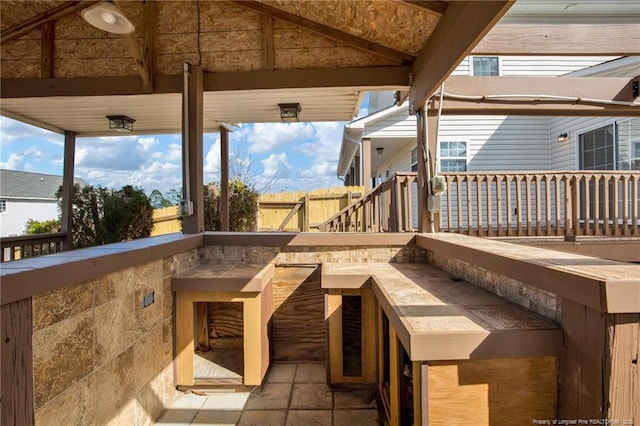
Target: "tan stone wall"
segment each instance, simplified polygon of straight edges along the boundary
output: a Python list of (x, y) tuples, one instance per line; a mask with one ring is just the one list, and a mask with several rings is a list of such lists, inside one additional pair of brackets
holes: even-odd
[(426, 262), (426, 250), (412, 244), (404, 246), (387, 247), (343, 246), (295, 247), (249, 246), (204, 246), (204, 263), (220, 264), (241, 262), (245, 263), (285, 265), (318, 264), (325, 262), (380, 262), (403, 263), (421, 263)]
[[(192, 251), (119, 271), (33, 297), (33, 360), (35, 420), (37, 425), (89, 424), (147, 425), (161, 414), (165, 405), (175, 397), (173, 362), (173, 335), (172, 331), (173, 297), (171, 290), (171, 276), (200, 264), (201, 250)], [(154, 303), (143, 309), (143, 295), (154, 291)]]
[(560, 322), (562, 313), (560, 299), (554, 294), (499, 274), (459, 260), (454, 258), (439, 255), (431, 250), (427, 250), (428, 262), (456, 276), (462, 278), (499, 296), (555, 321)]

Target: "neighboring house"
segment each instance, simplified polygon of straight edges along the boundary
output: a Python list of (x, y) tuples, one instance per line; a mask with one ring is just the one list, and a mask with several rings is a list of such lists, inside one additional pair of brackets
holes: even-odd
[[(577, 170), (583, 169), (640, 170), (640, 119), (625, 117), (570, 117), (443, 115), (440, 120), (440, 129), (438, 137), (438, 170), (444, 172), (467, 171)], [(391, 107), (393, 100), (390, 93), (372, 95), (370, 102), (371, 115), (350, 122), (345, 126), (337, 173), (349, 184), (377, 185), (397, 171), (415, 171), (417, 167), (416, 142), (416, 118), (409, 113), (407, 104)], [(640, 57), (628, 57), (619, 59), (574, 57), (467, 57), (455, 70), (454, 75), (549, 76), (567, 75), (574, 76), (621, 76), (632, 77), (640, 74)], [(362, 151), (363, 146), (369, 145), (369, 152), (365, 155)], [(363, 164), (362, 158), (370, 158), (370, 165)], [(363, 170), (370, 170), (371, 176), (363, 176)]]
[[(538, 116), (444, 115), (440, 118), (436, 164), (438, 172), (471, 172), (577, 170), (640, 170), (640, 118), (622, 117), (554, 117)], [(345, 125), (337, 172), (348, 185), (364, 185), (370, 188), (382, 183), (396, 172), (418, 171), (416, 116), (410, 115), (408, 105), (394, 106), (391, 93), (375, 93), (370, 97), (370, 115), (353, 121)], [(595, 57), (466, 57), (452, 75), (491, 76), (565, 76), (632, 77), (640, 75), (640, 57), (609, 58)], [(412, 226), (417, 227), (417, 190), (412, 190)], [(453, 225), (457, 227), (457, 218), (453, 217)], [(475, 207), (476, 194), (471, 195)], [(483, 218), (486, 224), (486, 213)]]
[[(55, 195), (62, 183), (62, 176), (9, 170), (0, 170), (0, 237), (14, 236), (24, 234), (26, 222), (30, 219), (41, 221), (58, 219), (58, 207), (57, 200)], [(86, 185), (82, 179), (76, 178), (73, 183)]]

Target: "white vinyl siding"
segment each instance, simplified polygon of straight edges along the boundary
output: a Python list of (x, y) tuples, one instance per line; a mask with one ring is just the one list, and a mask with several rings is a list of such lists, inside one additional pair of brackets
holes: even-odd
[(618, 57), (568, 57), (546, 56), (510, 56), (506, 57), (500, 57), (501, 61), (501, 68), (502, 76), (560, 76), (571, 72), (576, 71), (617, 58)]
[(440, 140), (462, 140), (467, 142), (468, 171), (533, 170), (549, 170), (548, 118), (544, 117), (486, 116), (443, 116), (440, 123)]
[(375, 121), (367, 124), (364, 129), (362, 137), (371, 138), (380, 138), (389, 137), (400, 138), (404, 137), (409, 138), (415, 138), (417, 129), (416, 119), (415, 116), (408, 115), (408, 108), (399, 108), (397, 112)]
[[(596, 56), (576, 57), (540, 56), (499, 56), (499, 67), (501, 76), (558, 76), (573, 72), (617, 58), (618, 57), (600, 57)], [(452, 73), (452, 75), (463, 75), (467, 76), (472, 75), (472, 68), (470, 57), (465, 57)]]
[(401, 148), (390, 158), (380, 164), (372, 173), (376, 176), (384, 178), (387, 170), (392, 174), (396, 172), (407, 172), (411, 171), (411, 150), (416, 147), (416, 140), (414, 139)]

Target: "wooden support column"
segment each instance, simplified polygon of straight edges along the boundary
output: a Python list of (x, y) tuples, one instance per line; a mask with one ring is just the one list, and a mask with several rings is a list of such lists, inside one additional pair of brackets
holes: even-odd
[(33, 386), (33, 364), (32, 336), (33, 332), (32, 309), (32, 301), (30, 297), (7, 304), (1, 306), (1, 351), (0, 355), (1, 371), (1, 403), (0, 424), (7, 425), (34, 425)]
[(183, 218), (183, 233), (187, 234), (204, 232), (203, 165), (203, 70), (199, 65), (185, 64), (185, 80), (186, 86), (183, 92), (183, 192), (184, 198), (193, 202), (193, 214)]
[(221, 229), (219, 230), (228, 232), (230, 230), (229, 221), (229, 216), (230, 212), (229, 205), (229, 160), (228, 137), (229, 130), (224, 126), (220, 126), (221, 168), (221, 198), (220, 196), (221, 203), (220, 207)]
[(273, 70), (275, 67), (275, 56), (274, 41), (273, 26), (274, 20), (271, 16), (263, 15), (263, 52), (264, 66), (266, 70)]
[(157, 1), (145, 1), (143, 4), (143, 18), (144, 26), (143, 49), (143, 65), (145, 68), (145, 72), (148, 76), (149, 80), (144, 85), (144, 90), (150, 93), (155, 93), (156, 58), (156, 42), (157, 20)]
[(360, 158), (362, 158), (358, 155), (354, 157), (353, 173), (352, 180), (352, 185), (356, 186), (360, 186), (364, 185), (362, 181), (361, 180), (361, 163)]
[[(426, 148), (428, 151), (430, 160), (428, 166), (430, 168), (431, 176), (437, 175), (438, 171), (437, 157), (438, 149), (438, 143), (437, 112), (433, 110), (426, 112), (427, 134)], [(435, 213), (433, 217), (433, 222), (435, 232), (439, 232), (439, 219), (440, 213)], [(429, 215), (429, 226), (431, 226), (431, 215)], [(426, 185), (431, 185), (428, 181)]]
[(363, 181), (362, 184), (365, 188), (365, 191), (368, 191), (372, 189), (371, 168), (371, 141), (367, 138), (363, 138), (361, 141), (362, 177)]
[(74, 188), (74, 175), (75, 153), (76, 136), (75, 132), (65, 131), (65, 138), (63, 168), (61, 219), (61, 232), (67, 233), (63, 245), (63, 250), (71, 250), (73, 247), (73, 223), (72, 212)]
[(427, 210), (426, 200), (428, 195), (427, 186), (427, 176), (426, 149), (427, 135), (426, 130), (427, 120), (423, 110), (417, 112), (416, 118), (417, 128), (417, 154), (418, 158), (417, 183), (418, 209), (418, 232), (428, 232), (430, 228), (430, 219)]
[(46, 21), (41, 28), (41, 78), (54, 78), (54, 50), (55, 28), (55, 21)]

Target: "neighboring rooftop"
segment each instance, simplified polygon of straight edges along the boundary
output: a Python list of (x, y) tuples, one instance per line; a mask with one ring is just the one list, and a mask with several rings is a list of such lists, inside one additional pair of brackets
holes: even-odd
[[(62, 184), (62, 176), (48, 174), (9, 170), (0, 169), (0, 197), (4, 198), (25, 199), (56, 200), (55, 194)], [(86, 182), (79, 178), (74, 178), (74, 184), (85, 186)]]

